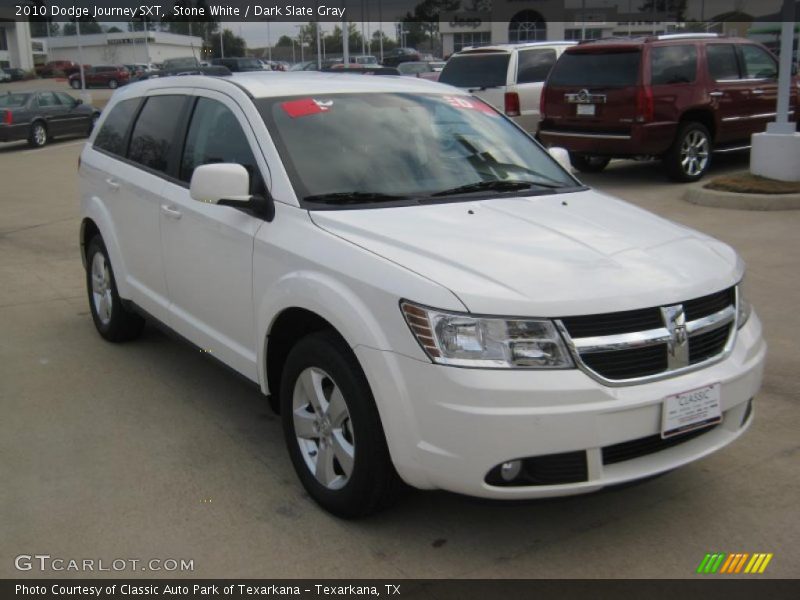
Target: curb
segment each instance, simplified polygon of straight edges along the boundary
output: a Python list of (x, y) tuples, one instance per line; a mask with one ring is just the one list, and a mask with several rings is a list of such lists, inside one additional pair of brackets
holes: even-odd
[(693, 204), (716, 208), (761, 211), (788, 210), (800, 210), (800, 193), (784, 194), (752, 194), (728, 192), (708, 189), (702, 186), (708, 181), (689, 187), (684, 194), (683, 199), (688, 202)]

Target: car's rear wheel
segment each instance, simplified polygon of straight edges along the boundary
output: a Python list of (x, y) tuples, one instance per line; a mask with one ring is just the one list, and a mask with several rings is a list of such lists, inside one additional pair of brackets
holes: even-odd
[(48, 133), (46, 125), (41, 121), (35, 121), (31, 126), (28, 142), (30, 146), (37, 148), (45, 146), (48, 141)]
[(586, 154), (581, 154), (570, 152), (570, 161), (573, 167), (577, 169), (578, 171), (586, 173), (594, 173), (601, 172), (610, 163), (610, 158), (601, 156)]
[(72, 88), (77, 90), (81, 88), (81, 83), (78, 79), (70, 81), (70, 84)]
[(110, 79), (108, 83), (108, 87), (111, 89), (115, 89), (118, 87), (118, 83), (116, 79)]
[(97, 330), (104, 339), (115, 342), (127, 341), (137, 338), (142, 332), (145, 322), (141, 316), (125, 308), (119, 296), (113, 272), (106, 248), (99, 235), (92, 238), (87, 247), (86, 254), (87, 266), (86, 279), (87, 291), (92, 317)]
[(320, 331), (303, 338), (291, 350), (284, 367), (281, 383), (281, 413), (288, 450), (295, 469), (303, 485), (311, 497), (326, 510), (338, 516), (349, 518), (364, 516), (385, 507), (393, 499), (400, 481), (392, 465), (379, 416), (369, 386), (356, 358), (345, 342), (334, 331)]
[(670, 149), (664, 157), (664, 161), (667, 173), (672, 180), (680, 182), (691, 182), (699, 180), (707, 171), (710, 165), (712, 144), (708, 129), (702, 124), (695, 122), (687, 122), (680, 127), (677, 135)]

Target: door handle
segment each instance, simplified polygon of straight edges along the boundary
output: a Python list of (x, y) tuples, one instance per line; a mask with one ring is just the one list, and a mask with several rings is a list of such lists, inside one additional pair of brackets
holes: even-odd
[(161, 205), (161, 210), (163, 214), (170, 218), (177, 220), (182, 217), (182, 213), (179, 211), (167, 205)]
[(720, 91), (711, 91), (713, 92), (709, 92), (709, 96), (717, 98), (720, 97), (724, 96), (724, 92)]
[(755, 89), (751, 91), (752, 96), (753, 95), (762, 95), (766, 92), (762, 89)]
[(109, 188), (114, 191), (118, 191), (120, 189), (120, 185), (117, 181), (112, 178), (108, 178), (105, 180)]

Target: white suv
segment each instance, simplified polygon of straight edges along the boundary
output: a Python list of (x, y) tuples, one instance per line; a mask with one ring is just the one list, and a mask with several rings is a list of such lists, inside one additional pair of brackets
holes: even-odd
[(289, 453), (301, 481), (315, 501), (338, 516), (364, 515), (388, 503), (400, 481), (425, 489), (439, 488), (476, 496), (514, 499), (582, 493), (664, 472), (713, 452), (739, 437), (751, 421), (751, 400), (760, 388), (765, 351), (760, 322), (741, 295), (742, 261), (726, 244), (584, 187), (539, 145), (486, 103), (450, 87), (408, 78), (262, 72), (223, 78), (186, 76), (138, 82), (115, 93), (81, 156), (82, 218), (80, 238), (92, 317), (101, 336), (115, 343), (138, 336), (148, 314), (258, 384), (282, 416)]
[(540, 100), (545, 81), (556, 61), (567, 48), (578, 43), (573, 41), (556, 42), (555, 41), (497, 45), (465, 49), (453, 55), (447, 62), (437, 81), (464, 89), (481, 98), (510, 117), (529, 133), (536, 135), (540, 120)]

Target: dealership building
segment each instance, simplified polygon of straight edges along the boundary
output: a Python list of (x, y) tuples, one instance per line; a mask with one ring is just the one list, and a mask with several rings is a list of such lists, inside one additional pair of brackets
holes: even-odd
[(37, 38), (33, 41), (45, 44), (48, 60), (70, 60), (92, 65), (109, 64), (160, 63), (167, 59), (194, 56), (200, 59), (204, 41), (200, 37), (153, 31), (147, 32), (139, 31), (80, 35), (80, 49), (77, 36), (65, 36), (46, 38)]
[(2, 9), (0, 9), (0, 68), (10, 67), (21, 68), (28, 70), (33, 68), (34, 64), (32, 43), (29, 25), (25, 23), (17, 23), (9, 18), (3, 19)]
[[(674, 14), (640, 9), (641, 0), (493, 0), (489, 2), (476, 2), (470, 6), (485, 7), (476, 11), (466, 10), (441, 14), (439, 24), (443, 55), (447, 56), (466, 47), (534, 41), (596, 39), (617, 36), (662, 34), (673, 31), (676, 27)], [(704, 0), (700, 2), (687, 2), (683, 18), (687, 20), (710, 22), (720, 20), (731, 10), (732, 0)], [(780, 10), (781, 0), (762, 0), (758, 7), (766, 12)], [(746, 29), (746, 23), (740, 29), (720, 22), (721, 27), (710, 30), (742, 34)]]

